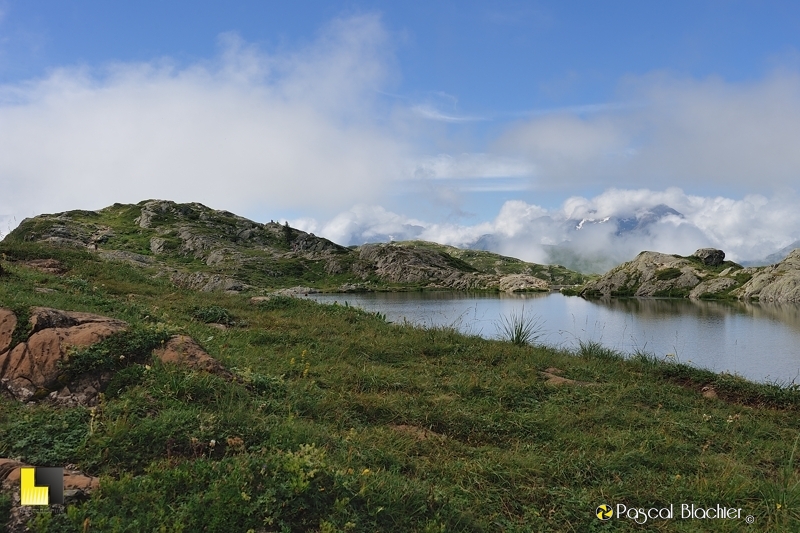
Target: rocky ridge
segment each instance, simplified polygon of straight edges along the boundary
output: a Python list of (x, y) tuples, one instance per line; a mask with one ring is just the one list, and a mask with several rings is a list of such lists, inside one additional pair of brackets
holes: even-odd
[(800, 249), (795, 249), (786, 257), (776, 265), (758, 268), (747, 268), (742, 271), (751, 276), (749, 280), (731, 294), (737, 297), (746, 300), (758, 300), (764, 302), (800, 302)]
[(485, 252), (479, 257), (454, 248), (420, 242), (373, 244), (347, 248), (320, 237), (274, 222), (261, 224), (225, 211), (214, 210), (198, 203), (179, 204), (161, 200), (148, 200), (135, 205), (116, 204), (98, 211), (74, 211), (25, 219), (6, 239), (12, 242), (34, 242), (92, 250), (105, 260), (120, 261), (139, 267), (152, 269), (155, 275), (164, 276), (179, 287), (203, 291), (234, 291), (276, 289), (300, 284), (342, 290), (401, 289), (405, 286), (433, 289), (525, 291), (549, 290), (553, 285), (582, 283), (582, 276), (561, 267), (546, 267)]
[(586, 284), (580, 294), (585, 297), (686, 297), (694, 299), (705, 298), (734, 298), (774, 302), (800, 302), (800, 250), (796, 250), (779, 263), (773, 266), (745, 268), (736, 263), (724, 260), (725, 254), (720, 250), (706, 248), (698, 250), (691, 256), (686, 257), (646, 251), (641, 253), (633, 260), (618, 266), (601, 277)]

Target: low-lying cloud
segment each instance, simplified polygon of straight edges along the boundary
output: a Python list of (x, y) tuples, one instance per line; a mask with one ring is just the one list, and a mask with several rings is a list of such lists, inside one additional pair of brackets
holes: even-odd
[(550, 262), (557, 253), (552, 247), (560, 247), (562, 257), (565, 250), (578, 257), (589, 259), (604, 258), (606, 265), (628, 260), (644, 249), (686, 255), (703, 246), (724, 249), (730, 259), (739, 261), (760, 259), (800, 238), (800, 213), (796, 208), (798, 197), (786, 194), (769, 198), (755, 194), (738, 199), (689, 195), (677, 187), (660, 191), (645, 189), (610, 189), (592, 198), (570, 197), (558, 209), (548, 209), (516, 200), (506, 202), (493, 220), (472, 225), (432, 223), (390, 212), (380, 207), (357, 206), (323, 223), (309, 218), (292, 222), (300, 227), (346, 245), (393, 240), (421, 239), (461, 247), (479, 247), (537, 262)]

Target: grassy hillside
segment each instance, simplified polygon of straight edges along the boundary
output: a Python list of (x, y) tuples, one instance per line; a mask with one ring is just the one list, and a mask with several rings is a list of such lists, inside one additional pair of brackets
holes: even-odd
[(179, 204), (167, 201), (151, 200), (132, 205), (118, 204), (96, 211), (72, 211), (26, 219), (5, 240), (10, 243), (39, 242), (66, 247), (95, 249), (101, 256), (150, 268), (181, 286), (206, 290), (251, 290), (287, 288), (299, 285), (325, 291), (348, 290), (402, 290), (435, 289), (505, 290), (502, 278), (510, 274), (524, 274), (542, 279), (545, 290), (550, 285), (575, 285), (585, 281), (582, 275), (558, 266), (539, 265), (486, 252), (467, 251), (430, 243), (410, 242), (345, 248), (323, 238), (274, 222), (260, 224), (225, 211), (215, 210), (198, 203)]
[[(0, 306), (21, 309), (36, 305), (98, 313), (119, 318), (144, 331), (182, 332), (192, 336), (239, 378), (239, 382), (150, 361), (121, 368), (97, 409), (25, 405), (0, 397), (0, 455), (49, 466), (72, 464), (101, 477), (101, 489), (62, 515), (35, 514), (32, 531), (66, 532), (163, 531), (475, 532), (594, 531), (797, 531), (800, 514), (800, 477), (795, 461), (800, 422), (797, 390), (753, 383), (656, 360), (643, 354), (628, 360), (590, 343), (575, 353), (466, 336), (447, 328), (427, 329), (386, 323), (381, 317), (344, 305), (320, 305), (304, 300), (276, 298), (255, 306), (244, 295), (181, 290), (146, 267), (107, 262), (83, 250), (11, 241), (1, 243)], [(604, 524), (594, 514), (599, 504), (647, 508), (671, 504), (736, 507), (755, 518), (752, 528), (740, 520), (651, 520), (643, 527), (624, 517)], [(54, 257), (65, 265), (63, 274), (46, 274), (25, 267), (23, 260)], [(116, 235), (141, 253), (138, 235)], [(10, 501), (4, 494), (0, 498), (0, 523)], [(227, 322), (227, 330), (216, 329), (205, 321)], [(714, 390), (717, 398), (704, 398), (701, 389)]]

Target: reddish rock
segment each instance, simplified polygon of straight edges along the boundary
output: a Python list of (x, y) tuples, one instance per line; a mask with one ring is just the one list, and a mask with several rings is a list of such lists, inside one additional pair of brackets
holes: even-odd
[[(61, 405), (95, 405), (99, 394), (105, 387), (112, 376), (112, 372), (90, 373), (76, 377), (68, 383), (64, 383), (63, 363), (68, 360), (70, 349), (90, 346), (128, 327), (125, 322), (111, 318), (88, 313), (65, 311), (49, 308), (37, 307), (31, 309), (31, 334), (26, 341), (11, 347), (11, 339), (17, 320), (13, 312), (0, 307), (0, 391), (4, 390), (19, 401), (44, 398)], [(190, 336), (173, 336), (161, 349), (154, 351), (154, 355), (166, 363), (177, 364), (223, 376), (227, 379), (233, 379), (233, 375), (199, 346)]]
[(128, 327), (125, 322), (103, 316), (86, 313), (60, 311), (48, 308), (33, 308), (30, 321), (33, 333), (25, 343), (20, 343), (9, 351), (0, 355), (0, 383), (16, 398), (23, 401), (31, 398), (37, 391), (51, 387), (55, 384), (61, 373), (60, 363), (67, 360), (69, 348), (90, 346)]
[(0, 354), (5, 353), (11, 346), (12, 336), (17, 323), (17, 319), (14, 313), (10, 310), (4, 308), (0, 308)]
[(94, 314), (81, 312), (67, 311), (44, 307), (33, 307), (31, 310), (31, 316), (30, 321), (33, 333), (46, 329), (59, 328), (69, 328), (80, 325), (87, 324), (107, 324), (112, 327), (121, 327), (121, 329), (127, 328), (127, 323), (116, 319)]
[(216, 360), (203, 350), (191, 337), (183, 335), (175, 335), (167, 341), (163, 348), (155, 350), (154, 353), (162, 362), (181, 365), (194, 369), (204, 370), (211, 373), (229, 376), (229, 372)]

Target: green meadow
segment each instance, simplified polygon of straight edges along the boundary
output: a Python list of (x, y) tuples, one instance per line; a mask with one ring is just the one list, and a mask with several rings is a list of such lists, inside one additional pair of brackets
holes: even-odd
[[(43, 402), (27, 406), (0, 396), (0, 455), (42, 466), (74, 465), (101, 478), (101, 486), (88, 500), (69, 506), (64, 514), (37, 513), (29, 527), (36, 532), (383, 532), (800, 531), (800, 471), (797, 467), (800, 395), (794, 387), (752, 383), (731, 375), (715, 374), (643, 353), (624, 356), (589, 342), (572, 352), (535, 344), (535, 337), (488, 340), (459, 333), (453, 328), (422, 328), (393, 322), (344, 304), (324, 305), (283, 296), (253, 305), (247, 294), (201, 293), (178, 289), (154, 270), (103, 261), (89, 253), (22, 243), (3, 243), (0, 305), (24, 314), (31, 305), (104, 314), (129, 322), (131, 331), (73, 355), (68, 364), (75, 373), (114, 369), (115, 375), (97, 408), (56, 408)], [(174, 332), (190, 335), (235, 375), (235, 379), (159, 364), (148, 353)], [(596, 518), (600, 504), (646, 510), (674, 505), (676, 517), (637, 523), (629, 517)], [(740, 519), (680, 519), (680, 504), (741, 509)], [(24, 268), (20, 260), (47, 257), (62, 260), (68, 272), (57, 276)], [(1, 494), (0, 523), (7, 522), (12, 495)], [(716, 391), (716, 398), (703, 397), (703, 389)], [(554, 374), (566, 381), (554, 385)]]

